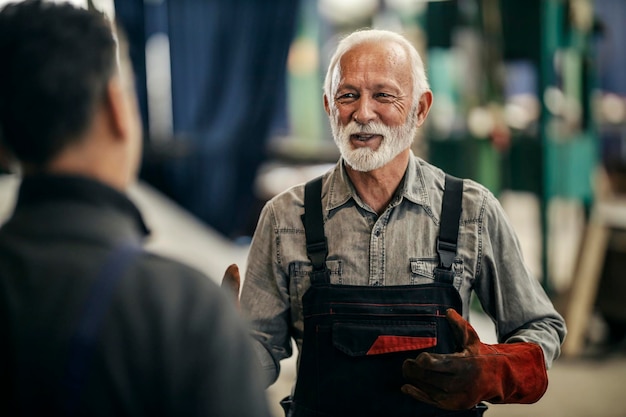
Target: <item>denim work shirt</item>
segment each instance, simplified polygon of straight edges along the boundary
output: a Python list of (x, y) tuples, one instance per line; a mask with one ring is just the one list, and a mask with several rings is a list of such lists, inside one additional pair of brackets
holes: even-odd
[[(322, 199), (324, 230), (328, 243), (327, 263), (333, 284), (383, 286), (433, 283), (433, 269), (440, 263), (436, 250), (445, 177), (443, 171), (412, 154), (406, 173), (393, 199), (382, 214), (378, 215), (359, 198), (340, 160), (337, 165), (323, 176)], [(556, 311), (537, 279), (531, 275), (523, 260), (519, 242), (500, 204), (491, 192), (476, 182), (465, 179), (464, 185), (457, 254), (453, 266), (456, 275), (454, 285), (463, 300), (463, 315), (468, 320), (471, 290), (475, 292), (484, 310), (494, 321), (499, 342), (534, 342), (542, 347), (548, 368), (558, 356), (566, 333), (564, 320)], [(280, 368), (279, 361), (292, 355), (291, 337), (301, 352), (303, 333), (303, 314), (302, 297), (310, 285), (309, 275), (313, 267), (306, 254), (305, 233), (301, 217), (304, 211), (304, 183), (291, 188), (276, 196), (264, 206), (251, 244), (241, 298), (242, 309), (252, 327), (256, 347), (269, 385), (277, 379)]]

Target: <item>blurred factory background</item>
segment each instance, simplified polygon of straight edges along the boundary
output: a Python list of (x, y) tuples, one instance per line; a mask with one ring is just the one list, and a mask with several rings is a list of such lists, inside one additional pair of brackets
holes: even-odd
[[(542, 402), (528, 408), (495, 409), (488, 415), (525, 415), (626, 417), (626, 302), (626, 99), (626, 1), (622, 0), (207, 0), (74, 0), (108, 12), (127, 33), (145, 130), (145, 150), (140, 183), (132, 194), (155, 231), (152, 247), (188, 261), (217, 279), (229, 263), (244, 265), (248, 243), (263, 203), (287, 187), (318, 175), (339, 158), (322, 108), (322, 82), (328, 61), (338, 37), (362, 26), (392, 29), (405, 33), (424, 57), (434, 98), (432, 111), (414, 146), (414, 152), (454, 175), (475, 179), (488, 187), (501, 201), (518, 232), (529, 265), (566, 318), (570, 332), (564, 348), (564, 358), (556, 363), (550, 389)], [(7, 172), (0, 176), (0, 221), (10, 212), (17, 176)], [(287, 383), (269, 389), (279, 397), (288, 388), (291, 365), (286, 372)]]
[[(262, 203), (290, 185), (312, 177), (336, 161), (338, 156), (322, 106), (322, 81), (330, 54), (338, 38), (355, 29), (372, 26), (405, 32), (424, 57), (435, 100), (429, 119), (415, 145), (415, 152), (454, 175), (472, 178), (488, 186), (513, 211), (522, 199), (526, 203), (519, 216), (526, 216), (527, 258), (538, 278), (555, 297), (569, 292), (584, 253), (608, 254), (606, 273), (620, 269), (620, 231), (612, 232), (605, 249), (583, 247), (595, 203), (623, 190), (626, 167), (626, 50), (620, 47), (626, 40), (626, 2), (619, 0), (465, 0), (428, 2), (413, 0), (273, 0), (268, 2), (245, 0), (114, 0), (115, 18), (128, 34), (144, 122), (146, 144), (142, 178), (231, 242), (246, 244), (253, 232)], [(608, 306), (604, 317), (624, 308), (614, 294), (626, 294), (626, 283), (600, 291)], [(612, 331), (623, 337), (624, 330), (609, 317)], [(614, 319), (626, 321), (624, 310)]]

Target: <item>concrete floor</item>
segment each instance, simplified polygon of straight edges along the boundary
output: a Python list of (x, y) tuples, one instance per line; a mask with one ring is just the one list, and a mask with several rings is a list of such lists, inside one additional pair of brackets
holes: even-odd
[[(623, 351), (612, 355), (559, 359), (549, 372), (550, 383), (547, 393), (538, 403), (531, 405), (492, 405), (486, 415), (492, 417), (519, 417), (534, 416), (557, 417), (626, 417), (626, 353)], [(201, 223), (147, 184), (141, 183), (132, 189), (130, 195), (140, 208), (153, 232), (153, 236), (148, 246), (154, 251), (180, 259), (203, 271), (216, 280), (220, 279), (223, 271), (230, 263), (238, 263), (243, 271), (248, 247), (235, 245)], [(528, 196), (509, 194), (504, 208), (511, 207), (509, 213), (518, 232), (523, 246), (528, 248), (531, 258), (536, 251), (536, 216), (529, 215), (534, 204)], [(277, 417), (283, 416), (277, 401), (289, 393), (295, 377), (295, 359), (291, 358), (283, 362), (283, 371), (278, 381), (268, 389), (268, 397)], [(0, 175), (0, 224), (12, 211), (18, 179), (12, 176)], [(483, 314), (475, 313), (471, 320), (484, 342), (492, 343), (495, 339), (492, 324)], [(536, 265), (536, 260), (530, 258), (529, 263)], [(571, 252), (564, 257), (576, 257)]]

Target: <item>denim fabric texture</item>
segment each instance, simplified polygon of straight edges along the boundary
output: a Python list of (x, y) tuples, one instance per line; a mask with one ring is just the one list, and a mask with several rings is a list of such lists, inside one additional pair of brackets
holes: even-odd
[[(436, 247), (445, 176), (443, 171), (412, 154), (403, 180), (390, 204), (380, 216), (362, 202), (353, 187), (340, 160), (335, 167), (324, 174), (322, 193), (325, 229), (329, 250), (327, 262), (333, 284), (384, 286), (433, 283), (433, 270), (439, 263)], [(548, 368), (560, 353), (560, 347), (566, 333), (565, 322), (553, 305), (538, 281), (525, 265), (518, 240), (499, 202), (491, 192), (476, 182), (465, 179), (457, 251), (453, 266), (455, 273), (454, 287), (459, 291), (463, 302), (463, 317), (469, 319), (471, 291), (475, 292), (484, 310), (494, 321), (499, 342), (532, 342), (541, 345)], [(251, 244), (241, 296), (242, 309), (251, 325), (268, 386), (275, 381), (280, 371), (279, 361), (292, 355), (292, 337), (301, 350), (303, 333), (302, 296), (310, 286), (309, 275), (312, 268), (306, 253), (304, 228), (301, 218), (303, 213), (304, 183), (287, 190), (270, 200), (263, 209)]]

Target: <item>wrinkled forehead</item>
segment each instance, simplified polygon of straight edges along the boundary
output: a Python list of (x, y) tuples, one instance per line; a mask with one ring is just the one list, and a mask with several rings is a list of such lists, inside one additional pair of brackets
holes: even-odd
[(332, 92), (335, 93), (340, 84), (354, 77), (368, 78), (372, 79), (376, 78), (379, 82), (385, 80), (398, 84), (407, 89), (407, 93), (412, 87), (412, 77), (410, 57), (404, 46), (394, 41), (386, 40), (382, 41), (367, 41), (353, 46), (342, 55), (332, 73)]
[(353, 46), (344, 52), (340, 60), (340, 65), (347, 60), (361, 57), (383, 59), (397, 64), (408, 63), (409, 59), (408, 54), (404, 46), (397, 42), (392, 40), (367, 40)]

